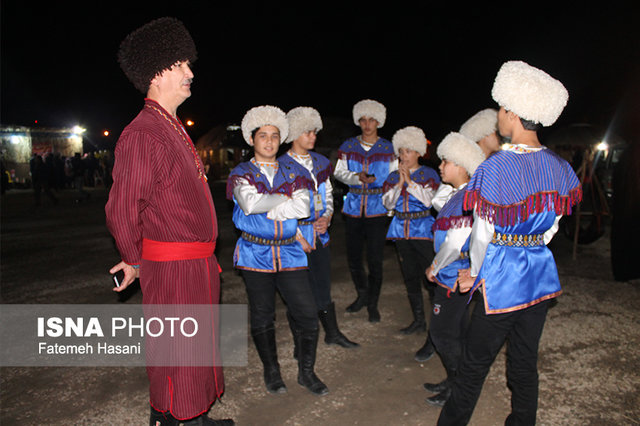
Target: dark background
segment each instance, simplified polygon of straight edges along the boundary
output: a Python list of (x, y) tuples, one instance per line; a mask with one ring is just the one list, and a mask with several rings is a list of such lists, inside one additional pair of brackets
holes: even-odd
[(5, 125), (56, 126), (82, 125), (88, 129), (86, 138), (98, 145), (104, 142), (102, 130), (110, 129), (113, 140), (140, 109), (143, 97), (127, 80), (115, 60), (119, 43), (130, 31), (160, 16), (175, 16), (184, 22), (196, 42), (199, 58), (194, 65), (193, 95), (177, 112), (197, 124), (189, 130), (194, 139), (218, 124), (239, 123), (248, 108), (268, 103), (286, 110), (296, 106), (313, 106), (325, 117), (350, 118), (352, 105), (365, 97), (378, 100), (387, 106), (388, 118), (381, 135), (390, 138), (395, 130), (408, 125), (421, 126), (430, 140), (437, 142), (478, 110), (495, 106), (490, 96), (493, 79), (502, 62), (519, 59), (544, 70), (564, 83), (570, 93), (569, 103), (556, 126), (573, 123), (589, 123), (614, 131), (630, 142), (639, 139), (640, 33), (636, 13), (632, 13), (630, 2), (600, 2), (595, 6), (560, 6), (565, 3), (484, 2), (472, 7), (453, 1), (434, 6), (393, 1), (380, 3), (350, 2), (303, 2), (285, 6), (275, 2), (158, 1), (102, 2), (43, 2), (4, 0), (1, 6), (1, 123)]

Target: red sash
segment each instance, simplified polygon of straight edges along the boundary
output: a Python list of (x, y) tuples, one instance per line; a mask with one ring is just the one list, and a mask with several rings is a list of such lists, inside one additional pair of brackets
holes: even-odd
[(163, 242), (146, 239), (143, 239), (142, 250), (142, 259), (160, 262), (208, 258), (213, 255), (215, 248), (215, 242)]

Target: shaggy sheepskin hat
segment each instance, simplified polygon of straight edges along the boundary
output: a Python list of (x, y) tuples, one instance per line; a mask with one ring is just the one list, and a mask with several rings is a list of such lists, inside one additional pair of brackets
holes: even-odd
[(492, 91), (492, 98), (501, 106), (526, 120), (548, 126), (552, 125), (561, 114), (568, 101), (568, 92), (561, 82), (553, 78), (543, 71), (520, 61), (509, 61), (502, 65), (495, 79)]
[(478, 142), (487, 136), (497, 131), (497, 115), (498, 111), (494, 109), (488, 108), (478, 112), (466, 121), (461, 127), (459, 131), (461, 134), (474, 141)]
[(280, 142), (286, 140), (289, 131), (289, 127), (285, 113), (278, 107), (266, 105), (252, 108), (246, 113), (242, 120), (241, 127), (243, 136), (245, 140), (249, 145), (253, 146), (251, 139), (251, 134), (254, 130), (267, 125), (271, 125), (277, 127), (280, 133)]
[(464, 168), (471, 177), (476, 169), (485, 158), (483, 151), (476, 142), (457, 132), (450, 132), (440, 143), (437, 148), (437, 154), (439, 158), (452, 162)]
[(386, 110), (385, 106), (374, 100), (366, 99), (360, 101), (354, 105), (353, 110), (353, 117), (355, 125), (359, 125), (359, 120), (363, 117), (369, 117), (375, 119), (378, 123), (378, 128), (383, 127), (386, 119)]
[(176, 62), (189, 61), (193, 63), (197, 58), (197, 51), (193, 40), (182, 22), (172, 17), (163, 17), (150, 22), (135, 30), (126, 37), (121, 43), (118, 54), (118, 62), (127, 77), (139, 91), (146, 94), (152, 79), (157, 75), (171, 68)]
[(320, 131), (323, 127), (321, 117), (318, 111), (311, 107), (296, 107), (289, 111), (286, 115), (289, 127), (289, 133), (285, 142), (292, 142), (302, 135), (303, 133), (311, 131)]
[(421, 157), (426, 153), (427, 147), (427, 139), (424, 133), (420, 128), (412, 126), (408, 126), (397, 131), (392, 138), (392, 142), (395, 154), (399, 156), (399, 149), (402, 148), (409, 149), (418, 152)]

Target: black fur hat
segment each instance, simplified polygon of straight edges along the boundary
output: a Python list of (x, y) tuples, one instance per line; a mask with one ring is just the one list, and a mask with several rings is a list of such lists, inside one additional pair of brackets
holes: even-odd
[(150, 22), (135, 30), (122, 41), (118, 54), (118, 61), (127, 78), (132, 82), (137, 89), (146, 94), (152, 79), (157, 75), (170, 68), (177, 62), (189, 60), (192, 64), (197, 58), (197, 53), (194, 42), (189, 33), (181, 21), (171, 17), (163, 17)]

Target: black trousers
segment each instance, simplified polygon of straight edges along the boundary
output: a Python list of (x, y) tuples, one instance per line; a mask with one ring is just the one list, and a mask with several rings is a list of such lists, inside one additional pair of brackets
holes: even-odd
[[(352, 279), (359, 295), (366, 295), (370, 287), (377, 288), (378, 293), (382, 283), (383, 271), (383, 254), (386, 237), (388, 218), (384, 216), (368, 218), (364, 217), (356, 218), (345, 216), (347, 259)], [(368, 271), (368, 277), (365, 272), (363, 260), (363, 251), (366, 243), (366, 256)]]
[(437, 284), (434, 294), (432, 315), (429, 325), (429, 332), (433, 345), (440, 356), (448, 375), (457, 370), (462, 353), (464, 330), (466, 324), (465, 317), (467, 310), (467, 303), (469, 299), (469, 293), (463, 294), (458, 291), (453, 292)]
[(250, 323), (252, 330), (273, 325), (275, 318), (275, 302), (276, 292), (279, 292), (298, 327), (305, 330), (318, 330), (318, 320), (316, 303), (308, 279), (308, 269), (292, 271), (282, 271), (274, 273), (270, 273), (242, 270), (242, 274), (247, 292), (250, 312)]
[(403, 240), (395, 240), (396, 249), (398, 254), (401, 269), (408, 295), (422, 295), (422, 290), (423, 284), (427, 289), (432, 300), (433, 297), (434, 285), (428, 282), (425, 275), (425, 270), (430, 266), (434, 256), (434, 248), (433, 241), (427, 240), (409, 239)]
[(307, 254), (308, 264), (308, 270), (309, 280), (316, 304), (319, 310), (326, 310), (331, 303), (331, 262), (329, 244), (324, 248), (318, 238), (316, 241), (316, 249)]
[(505, 341), (507, 341), (507, 383), (512, 392), (511, 405), (512, 410), (505, 423), (509, 425), (534, 425), (536, 420), (538, 393), (538, 375), (537, 368), (538, 346), (546, 318), (549, 301), (545, 301), (521, 310), (508, 313), (486, 315), (483, 302), (476, 304), (466, 336), (462, 359), (452, 389), (452, 393), (442, 410), (437, 425), (466, 425), (470, 419), (482, 389), (484, 381), (497, 354)]

